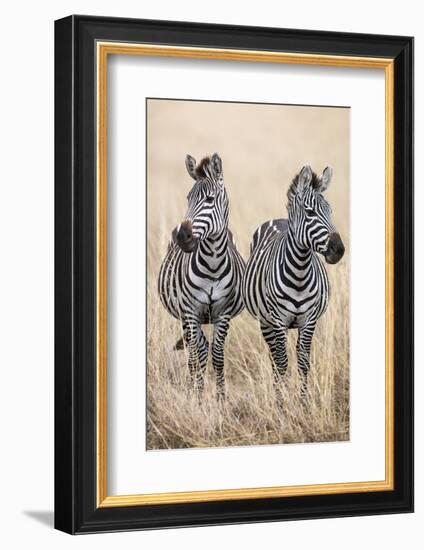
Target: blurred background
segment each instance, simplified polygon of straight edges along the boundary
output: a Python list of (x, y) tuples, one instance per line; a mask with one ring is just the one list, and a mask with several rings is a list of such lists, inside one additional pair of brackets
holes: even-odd
[(223, 160), (224, 180), (230, 200), (230, 226), (243, 256), (247, 258), (250, 239), (257, 226), (268, 219), (286, 217), (286, 192), (293, 177), (307, 162), (317, 174), (329, 165), (334, 168), (333, 180), (326, 195), (333, 208), (334, 221), (347, 247), (349, 238), (349, 130), (350, 110), (345, 108), (190, 101), (160, 100), (150, 99), (147, 104), (148, 136), (148, 227), (156, 236), (166, 230), (169, 235), (173, 227), (182, 221), (186, 207), (186, 196), (193, 182), (186, 172), (185, 157), (188, 152), (199, 162), (203, 156), (218, 152)]

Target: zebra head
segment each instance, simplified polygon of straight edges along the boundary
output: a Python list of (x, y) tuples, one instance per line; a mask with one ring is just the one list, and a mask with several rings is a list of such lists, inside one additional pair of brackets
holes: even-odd
[(194, 252), (199, 242), (208, 239), (217, 240), (222, 233), (228, 227), (229, 203), (223, 180), (222, 161), (219, 154), (215, 153), (210, 157), (205, 157), (198, 166), (194, 157), (187, 155), (185, 163), (188, 172), (195, 182), (187, 197), (188, 206), (185, 218), (178, 228), (176, 239), (177, 243), (184, 252)]
[(307, 164), (293, 180), (288, 192), (288, 201), (289, 223), (294, 231), (295, 238), (299, 246), (305, 249), (311, 249), (323, 255), (327, 263), (335, 264), (344, 256), (345, 248), (341, 238), (333, 224), (331, 207), (322, 194), (329, 186), (332, 176), (332, 171), (330, 167), (325, 168), (321, 176), (317, 176)]

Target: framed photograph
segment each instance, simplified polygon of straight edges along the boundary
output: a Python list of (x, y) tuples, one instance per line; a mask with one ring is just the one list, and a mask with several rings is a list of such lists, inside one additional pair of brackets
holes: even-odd
[(125, 530), (407, 512), (413, 509), (413, 38), (406, 37), (73, 16), (55, 22), (55, 527), (73, 534)]

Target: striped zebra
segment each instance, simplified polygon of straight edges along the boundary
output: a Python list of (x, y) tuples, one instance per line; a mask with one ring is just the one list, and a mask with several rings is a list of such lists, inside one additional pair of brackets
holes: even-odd
[(184, 221), (173, 231), (172, 239), (160, 269), (158, 287), (161, 302), (168, 312), (182, 322), (183, 338), (176, 344), (176, 349), (182, 349), (185, 343), (188, 353), (188, 365), (192, 386), (200, 398), (204, 385), (204, 377), (208, 359), (209, 343), (202, 330), (201, 324), (213, 324), (212, 361), (216, 375), (217, 393), (218, 398), (225, 396), (224, 367), (224, 346), (231, 319), (238, 315), (244, 307), (241, 291), (241, 283), (245, 264), (237, 250), (231, 233), (228, 228), (229, 214), (229, 202), (223, 179), (222, 160), (216, 152), (210, 157), (206, 157), (197, 165), (195, 159), (188, 154), (186, 158), (186, 169), (195, 182), (187, 197), (188, 207)]
[(246, 308), (259, 321), (263, 336), (269, 347), (273, 367), (274, 383), (278, 400), (281, 404), (281, 386), (288, 363), (286, 346), (288, 329), (298, 329), (297, 350), (297, 360), (302, 382), (301, 387), (302, 398), (306, 393), (311, 343), (317, 321), (327, 308), (330, 290), (327, 272), (317, 253), (322, 254), (328, 264), (334, 264), (341, 260), (345, 249), (342, 241), (331, 220), (332, 211), (329, 204), (322, 194), (329, 186), (332, 176), (332, 169), (328, 166), (319, 177), (308, 166), (304, 166), (293, 180), (288, 191), (288, 219), (271, 220), (262, 225), (254, 232), (250, 257), (247, 263), (243, 281), (243, 295)]

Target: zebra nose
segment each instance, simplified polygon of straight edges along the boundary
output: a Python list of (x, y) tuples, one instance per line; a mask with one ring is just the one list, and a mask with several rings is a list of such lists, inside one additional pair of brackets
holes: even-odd
[(177, 235), (177, 239), (179, 243), (184, 244), (188, 242), (193, 238), (192, 227), (190, 222), (183, 222), (181, 225)]
[(194, 238), (193, 234), (192, 225), (191, 221), (187, 220), (182, 223), (181, 224), (176, 237), (177, 243), (184, 252), (189, 252), (193, 251), (197, 243), (197, 239)]
[(325, 258), (328, 263), (334, 264), (341, 260), (345, 252), (345, 248), (341, 238), (338, 233), (334, 232), (330, 236), (326, 252), (325, 253)]

